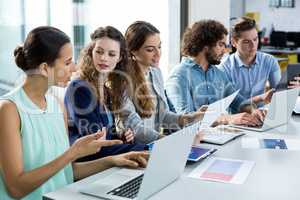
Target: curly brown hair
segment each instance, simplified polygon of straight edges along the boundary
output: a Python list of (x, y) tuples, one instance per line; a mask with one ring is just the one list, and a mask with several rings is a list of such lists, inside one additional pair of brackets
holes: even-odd
[(90, 37), (92, 41), (82, 50), (80, 56), (78, 65), (80, 70), (80, 78), (87, 81), (92, 84), (93, 88), (98, 99), (100, 100), (99, 87), (99, 73), (96, 69), (93, 62), (92, 52), (95, 46), (96, 40), (107, 37), (120, 43), (120, 60), (117, 64), (114, 70), (108, 74), (107, 80), (104, 87), (104, 102), (113, 112), (117, 112), (121, 107), (127, 88), (128, 82), (125, 75), (123, 75), (127, 72), (128, 60), (127, 49), (125, 39), (121, 32), (115, 28), (111, 26), (107, 26), (105, 27), (99, 27), (92, 33)]
[(143, 71), (136, 61), (132, 52), (140, 49), (146, 40), (148, 36), (155, 34), (160, 33), (158, 29), (151, 24), (147, 22), (143, 21), (136, 21), (128, 27), (126, 31), (125, 36), (129, 54), (129, 64), (128, 73), (132, 81), (132, 89), (129, 94), (135, 105), (137, 111), (139, 115), (143, 118), (150, 118), (154, 111), (154, 104), (151, 98), (144, 98), (150, 96), (150, 91), (146, 83)]
[(194, 57), (198, 55), (198, 53), (202, 51), (205, 46), (212, 47), (214, 47), (218, 41), (223, 39), (224, 35), (228, 35), (228, 32), (224, 25), (217, 21), (213, 20), (201, 20), (197, 22), (196, 22), (191, 26), (193, 27), (188, 27), (185, 31), (182, 41), (182, 46), (181, 51), (184, 56), (192, 56)]

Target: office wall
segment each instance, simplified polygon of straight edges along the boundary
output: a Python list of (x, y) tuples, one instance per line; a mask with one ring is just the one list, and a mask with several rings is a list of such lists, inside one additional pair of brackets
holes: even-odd
[[(162, 66), (163, 69), (162, 70), (164, 73), (165, 80), (168, 76), (169, 72), (173, 66), (177, 65), (180, 61), (180, 0), (169, 0), (169, 11), (168, 15), (169, 21), (168, 28), (169, 32), (168, 43), (168, 62), (169, 60), (168, 66)], [(161, 55), (164, 56), (164, 53)]]
[(189, 3), (189, 24), (202, 19), (214, 19), (222, 22), (228, 29), (230, 25), (230, 0), (190, 0)]
[(51, 25), (60, 28), (72, 38), (73, 28), (72, 30), (73, 5), (72, 0), (67, 0), (63, 1), (57, 0), (51, 0), (49, 7), (48, 6), (48, 0), (42, 0), (38, 1), (34, 0), (9, 0), (11, 1), (4, 0), (0, 0), (0, 96), (22, 82), (24, 78), (24, 73), (16, 65), (14, 61), (13, 52), (16, 46), (21, 44), (24, 39), (24, 36), (32, 29), (41, 25)]
[[(78, 45), (73, 39), (73, 34), (77, 39), (82, 39), (84, 46), (89, 40), (90, 32), (99, 26), (112, 25), (124, 32), (129, 24), (137, 20), (144, 20), (152, 23), (161, 31), (162, 49), (162, 57), (160, 66), (164, 76), (166, 77), (170, 68), (179, 63), (180, 59), (180, 0), (154, 0), (150, 2), (146, 0), (132, 0), (131, 4), (125, 1), (113, 0), (109, 1), (89, 0), (84, 0), (80, 5), (76, 4), (71, 0), (66, 0), (62, 2), (59, 0), (41, 0), (37, 2), (34, 0), (0, 0), (0, 90), (0, 97), (3, 91), (10, 90), (14, 85), (19, 84), (15, 80), (22, 80), (24, 76), (23, 72), (16, 67), (12, 53), (15, 47), (23, 41), (25, 35), (33, 28), (39, 25), (50, 25), (55, 26), (61, 29), (69, 35), (75, 47), (75, 57), (82, 46)], [(157, 7), (158, 3), (161, 6)]]
[(19, 0), (15, 0), (5, 1), (0, 0), (0, 88), (3, 90), (0, 90), (0, 96), (5, 91), (11, 89), (15, 82), (22, 73), (16, 66), (14, 62), (13, 53), (14, 48), (15, 50), (16, 45), (21, 43), (21, 27), (22, 23), (21, 16), (21, 5)]
[(245, 0), (231, 0), (230, 3), (230, 19), (234, 18), (238, 18), (244, 15), (245, 11)]
[[(100, 25), (103, 26), (108, 24), (117, 27), (120, 31), (124, 33), (129, 25), (135, 21), (140, 20), (147, 21), (151, 23), (159, 29), (162, 42), (162, 54), (160, 62), (160, 68), (166, 80), (169, 71), (173, 66), (179, 63), (180, 57), (180, 0), (154, 0), (150, 1), (146, 0), (130, 0), (130, 5), (128, 1), (112, 0), (103, 2), (98, 0), (88, 0), (87, 3), (86, 9), (89, 13), (93, 13), (93, 15), (86, 13), (86, 25), (87, 35)], [(99, 7), (102, 7), (102, 12), (99, 12)], [(113, 9), (116, 14), (112, 14), (112, 7)], [(88, 37), (85, 41), (89, 41)], [(119, 5), (116, 8), (115, 5)]]
[(246, 12), (260, 12), (260, 23), (259, 21), (260, 28), (266, 27), (267, 29), (267, 34), (269, 34), (272, 26), (273, 23), (274, 25), (275, 30), (292, 31), (300, 31), (300, 0), (295, 0), (295, 8), (271, 8), (268, 6), (268, 2), (267, 0), (261, 1), (263, 0), (245, 0), (246, 2), (245, 7), (246, 5)]

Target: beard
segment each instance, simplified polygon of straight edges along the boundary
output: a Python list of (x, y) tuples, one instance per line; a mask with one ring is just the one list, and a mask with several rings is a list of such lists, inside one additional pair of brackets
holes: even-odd
[(206, 58), (209, 64), (213, 65), (217, 65), (221, 63), (221, 57), (223, 56), (219, 56), (216, 54), (210, 49), (206, 52)]

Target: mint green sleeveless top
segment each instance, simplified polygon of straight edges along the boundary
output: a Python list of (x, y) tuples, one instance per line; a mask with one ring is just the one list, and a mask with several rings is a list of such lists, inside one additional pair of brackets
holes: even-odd
[[(24, 170), (29, 171), (39, 167), (48, 163), (64, 153), (69, 147), (69, 143), (64, 122), (63, 112), (57, 99), (50, 94), (46, 94), (45, 99), (46, 97), (47, 106), (46, 110), (42, 110), (31, 101), (24, 91), (22, 87), (18, 87), (9, 93), (1, 97), (0, 99), (4, 99), (9, 100), (15, 104), (20, 117), (20, 132), (22, 144), (23, 158)], [(38, 188), (22, 199), (27, 200), (37, 200), (42, 199), (42, 195), (56, 190), (73, 182), (73, 173), (71, 165), (70, 163)], [(0, 174), (0, 200), (10, 200), (12, 199), (5, 188), (4, 182), (2, 174)]]

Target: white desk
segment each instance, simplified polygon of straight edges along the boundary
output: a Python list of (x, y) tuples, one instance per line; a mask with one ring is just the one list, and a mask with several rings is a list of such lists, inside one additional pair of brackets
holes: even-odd
[(285, 58), (275, 57), (278, 62), (280, 63), (281, 62), (285, 62), (286, 61), (287, 63), (288, 59), (289, 58)]
[[(179, 200), (185, 199), (188, 200), (197, 200), (201, 199), (210, 200), (259, 200), (264, 199), (277, 200), (281, 199), (296, 200), (300, 200), (300, 151), (282, 151), (246, 149), (241, 148), (241, 137), (223, 146), (209, 145), (206, 146), (214, 146), (219, 149), (213, 156), (237, 159), (251, 160), (255, 161), (255, 165), (245, 183), (241, 185), (229, 184), (205, 181), (188, 178), (186, 176), (191, 170), (201, 163), (197, 163), (187, 166), (182, 177), (171, 185), (153, 196), (149, 199), (158, 200), (166, 199)], [(105, 176), (118, 169), (114, 168), (87, 178), (54, 192), (45, 195), (43, 199), (61, 199), (84, 200), (96, 200), (97, 198), (81, 194), (77, 191), (79, 187), (94, 181), (101, 177)], [(248, 132), (246, 133), (251, 136), (264, 137), (262, 136), (272, 137), (295, 138), (300, 139), (300, 116), (293, 116), (289, 124), (269, 131), (265, 133)]]
[(292, 50), (288, 48), (281, 48), (267, 47), (263, 47), (259, 50), (266, 53), (275, 54), (300, 54), (300, 50), (299, 48), (295, 49), (292, 49)]

